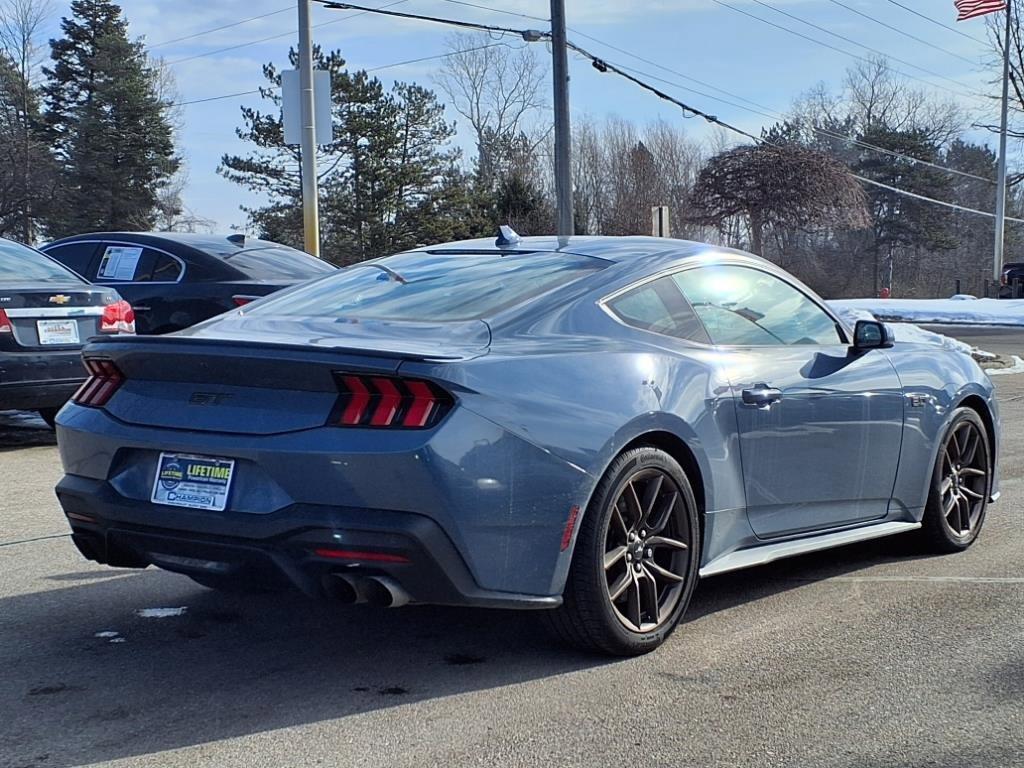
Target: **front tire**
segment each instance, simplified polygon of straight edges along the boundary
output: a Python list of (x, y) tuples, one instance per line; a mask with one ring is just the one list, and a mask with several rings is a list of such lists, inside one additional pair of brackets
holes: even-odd
[(964, 550), (972, 544), (979, 534), (984, 520), (991, 488), (991, 466), (990, 445), (986, 427), (979, 415), (971, 408), (962, 407), (955, 410), (950, 425), (943, 438), (933, 470), (930, 492), (922, 521), (922, 537), (929, 549), (942, 553), (950, 553)]
[(557, 636), (581, 649), (625, 657), (648, 653), (663, 643), (679, 623), (695, 588), (701, 548), (697, 508), (691, 484), (682, 467), (668, 453), (652, 447), (638, 447), (617, 457), (599, 484), (582, 520), (561, 607), (546, 615)]

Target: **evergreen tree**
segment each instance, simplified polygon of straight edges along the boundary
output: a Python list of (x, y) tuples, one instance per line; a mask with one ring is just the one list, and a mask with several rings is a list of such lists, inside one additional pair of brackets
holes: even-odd
[(52, 165), (40, 122), (38, 95), (29, 85), (13, 62), (0, 51), (0, 236), (14, 237), (28, 243), (35, 239), (35, 222), (42, 204), (48, 196), (53, 179)]
[[(417, 85), (398, 83), (389, 91), (363, 71), (349, 72), (339, 51), (324, 54), (317, 49), (314, 53), (316, 67), (330, 72), (332, 99), (333, 141), (318, 148), (318, 170), (320, 193), (321, 244), (324, 256), (341, 265), (391, 253), (425, 242), (424, 232), (457, 229), (474, 204), (464, 197), (463, 177), (452, 169), (458, 153), (448, 143), (454, 131), (434, 93)], [(272, 63), (263, 68), (268, 83), (261, 95), (273, 105), (269, 112), (243, 107), (243, 125), (236, 134), (255, 146), (247, 156), (223, 156), (219, 172), (227, 178), (270, 198), (269, 205), (245, 211), (262, 236), (302, 247), (300, 147), (284, 145), (281, 115), (280, 72)], [(294, 67), (296, 60), (294, 51), (289, 56)]]
[(73, 0), (70, 15), (62, 20), (63, 38), (51, 41), (52, 68), (46, 70), (46, 117), (60, 174), (59, 195), (46, 223), (49, 234), (55, 237), (91, 230), (139, 230), (153, 227), (159, 193), (177, 169), (180, 161), (174, 156), (173, 131), (167, 116), (168, 105), (160, 100), (156, 74), (147, 61), (143, 45), (128, 38), (127, 25), (119, 6), (107, 0)]
[[(914, 197), (874, 185), (865, 185), (873, 224), (874, 286), (876, 295), (883, 285), (891, 289), (898, 254), (905, 250), (945, 251), (956, 247), (957, 243), (950, 226), (951, 218), (947, 209)], [(855, 173), (893, 188), (932, 199), (950, 200), (953, 183), (947, 173), (909, 158), (935, 163), (940, 160), (939, 145), (921, 129), (895, 130), (879, 124), (869, 127), (858, 138), (863, 142), (898, 154), (887, 154), (868, 148), (862, 149), (860, 160), (852, 167)]]

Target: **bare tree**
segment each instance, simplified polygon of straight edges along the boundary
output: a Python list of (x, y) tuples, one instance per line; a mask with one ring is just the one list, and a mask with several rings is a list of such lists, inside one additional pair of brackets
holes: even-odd
[(449, 55), (445, 58), (438, 79), (439, 85), (448, 97), (452, 108), (467, 120), (474, 133), (478, 156), (478, 175), (484, 183), (491, 183), (502, 168), (501, 148), (523, 136), (530, 151), (537, 150), (551, 129), (550, 121), (537, 121), (547, 105), (542, 86), (548, 72), (528, 46), (517, 48), (502, 44), (494, 45), (493, 40), (485, 35), (455, 34), (448, 39)]
[(738, 216), (746, 217), (750, 234), (750, 250), (763, 255), (765, 233), (775, 229), (815, 230), (830, 227), (861, 227), (867, 224), (866, 197), (863, 190), (844, 165), (827, 154), (797, 146), (776, 146), (763, 144), (739, 146), (713, 157), (700, 173), (692, 195), (692, 217), (699, 223), (717, 226)]

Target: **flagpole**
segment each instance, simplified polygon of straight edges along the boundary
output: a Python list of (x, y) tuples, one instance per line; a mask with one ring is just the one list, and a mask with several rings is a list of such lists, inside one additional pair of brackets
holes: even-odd
[(998, 168), (995, 222), (995, 232), (993, 278), (997, 287), (1001, 279), (1003, 260), (1006, 198), (1008, 97), (1010, 43), (1012, 0), (1007, 0), (1005, 31), (1003, 46), (1003, 73)]

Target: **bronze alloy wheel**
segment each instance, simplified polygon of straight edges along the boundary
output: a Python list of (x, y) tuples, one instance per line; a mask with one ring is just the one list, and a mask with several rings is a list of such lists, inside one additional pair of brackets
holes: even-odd
[(690, 476), (675, 458), (659, 448), (647, 445), (628, 449), (615, 458), (596, 487), (580, 525), (563, 596), (561, 608), (543, 613), (556, 635), (582, 649), (627, 657), (649, 652), (663, 643), (680, 623), (697, 583), (701, 543), (699, 509)]
[(659, 468), (642, 468), (629, 477), (613, 505), (605, 536), (604, 563), (607, 596), (618, 619), (629, 631), (645, 633), (655, 630), (672, 615), (682, 593), (691, 557), (689, 527), (680, 490), (671, 476)]
[(951, 532), (958, 537), (969, 537), (976, 529), (985, 507), (986, 497), (989, 490), (989, 468), (988, 456), (984, 446), (986, 438), (973, 421), (965, 420), (954, 425), (947, 438), (941, 454), (941, 480), (939, 489), (943, 519)]

